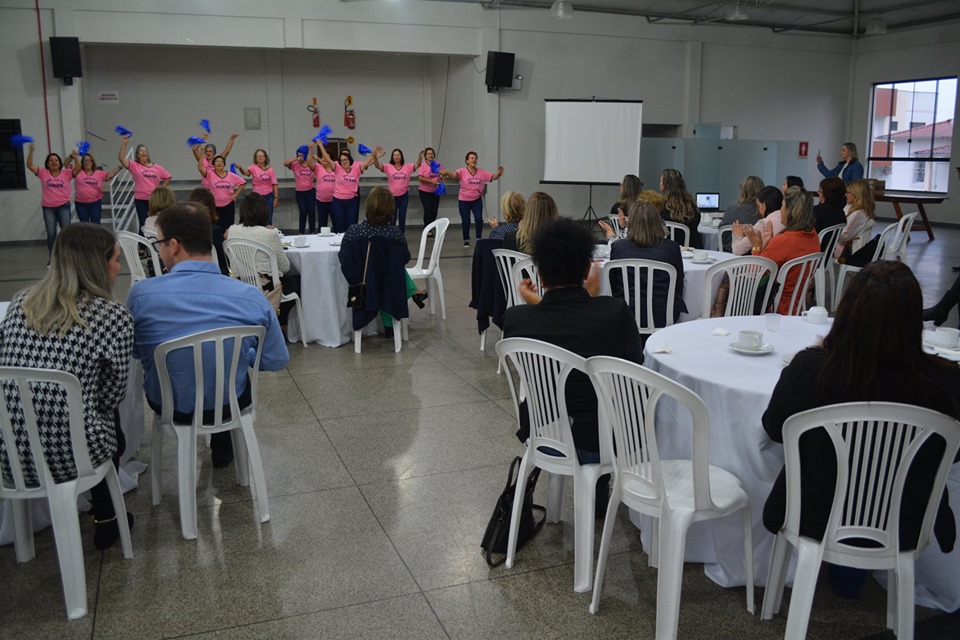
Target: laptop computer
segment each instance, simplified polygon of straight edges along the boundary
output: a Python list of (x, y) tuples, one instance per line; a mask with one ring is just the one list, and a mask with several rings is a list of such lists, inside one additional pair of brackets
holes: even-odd
[(719, 193), (704, 193), (698, 192), (696, 195), (697, 206), (701, 212), (715, 212), (719, 211)]

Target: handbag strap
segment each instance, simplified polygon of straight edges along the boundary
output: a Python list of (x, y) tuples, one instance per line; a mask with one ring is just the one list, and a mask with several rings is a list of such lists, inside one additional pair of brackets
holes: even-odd
[(363, 277), (361, 284), (365, 285), (366, 276), (372, 242), (372, 240), (369, 240), (366, 255), (364, 268)]

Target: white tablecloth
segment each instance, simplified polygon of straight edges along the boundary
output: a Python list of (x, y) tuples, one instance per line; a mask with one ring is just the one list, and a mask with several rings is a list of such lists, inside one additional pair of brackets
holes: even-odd
[[(683, 298), (688, 310), (686, 314), (681, 314), (679, 322), (685, 322), (701, 318), (703, 307), (703, 298), (705, 286), (705, 271), (715, 264), (737, 257), (733, 254), (716, 251), (708, 251), (711, 261), (704, 263), (697, 263), (690, 259), (683, 259), (684, 275), (684, 294)], [(715, 299), (718, 287), (722, 279), (718, 276), (712, 286), (711, 300)]]
[(697, 228), (701, 236), (702, 242), (705, 248), (710, 249), (719, 249), (718, 240), (718, 226), (712, 226), (712, 224), (700, 224)]
[[(338, 254), (340, 245), (332, 245), (331, 242), (339, 243), (342, 236), (324, 237), (309, 235), (305, 248), (288, 247), (287, 254), (291, 264), (290, 273), (301, 274), (301, 290), (300, 295), (305, 327), (301, 328), (296, 313), (291, 309), (288, 325), (288, 336), (294, 342), (299, 341), (303, 330), (307, 342), (315, 342), (330, 347), (337, 347), (353, 340), (352, 313), (346, 306), (348, 285), (341, 272)], [(372, 323), (364, 331), (364, 335), (375, 332)], [(287, 236), (291, 239), (296, 236)]]
[[(761, 419), (784, 364), (782, 358), (815, 343), (829, 331), (829, 325), (812, 325), (797, 317), (781, 317), (779, 332), (768, 332), (764, 317), (752, 316), (693, 321), (662, 329), (650, 337), (646, 344), (645, 365), (690, 388), (704, 400), (710, 416), (710, 463), (737, 475), (749, 495), (752, 509), (755, 577), (758, 585), (765, 584), (773, 537), (762, 525), (762, 508), (774, 481), (783, 465), (783, 445), (772, 442), (763, 430)], [(745, 583), (742, 553), (742, 525), (738, 515), (723, 519), (695, 524), (690, 531), (686, 547), (686, 561), (705, 563), (705, 574), (721, 586), (739, 586)], [(916, 603), (954, 612), (960, 605), (960, 554), (944, 555), (935, 541), (916, 563)], [(676, 405), (665, 403), (658, 416), (657, 438), (661, 458), (690, 459), (690, 420), (686, 412), (675, 412)], [(745, 328), (764, 331), (764, 342), (774, 345), (774, 353), (767, 355), (741, 355), (728, 347)], [(960, 465), (955, 465), (948, 480), (952, 509), (960, 515)], [(644, 546), (649, 549), (648, 523), (642, 526)], [(711, 335), (718, 326), (728, 330), (730, 335), (722, 337)], [(671, 354), (652, 353), (669, 343)], [(639, 516), (633, 514), (632, 519), (639, 524)]]

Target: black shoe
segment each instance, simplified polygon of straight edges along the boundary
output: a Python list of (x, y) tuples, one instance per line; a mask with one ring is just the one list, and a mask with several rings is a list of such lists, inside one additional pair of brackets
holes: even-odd
[(952, 267), (952, 270), (956, 272), (960, 271), (960, 266), (956, 266)]
[(394, 335), (394, 330), (392, 326), (387, 326), (386, 328), (385, 326), (384, 337), (387, 339), (393, 339)]
[(934, 305), (936, 306), (923, 310), (923, 321), (933, 321), (935, 325), (939, 327), (947, 320), (950, 311), (944, 311), (940, 306)]
[(424, 302), (429, 296), (428, 292), (424, 291), (425, 292), (413, 294), (412, 298), (413, 302), (422, 310), (425, 306)]
[(234, 458), (234, 453), (231, 447), (227, 449), (212, 449), (211, 452), (212, 466), (217, 469), (224, 468), (230, 465)]
[[(94, 545), (96, 549), (102, 551), (110, 548), (119, 540), (120, 536), (119, 528), (115, 517), (105, 521), (99, 522), (95, 520), (95, 524)], [(126, 515), (129, 529), (132, 530), (134, 523), (134, 515), (128, 512)]]

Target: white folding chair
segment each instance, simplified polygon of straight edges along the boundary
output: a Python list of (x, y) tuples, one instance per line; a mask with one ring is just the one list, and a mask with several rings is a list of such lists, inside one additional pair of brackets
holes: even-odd
[(919, 214), (918, 212), (912, 212), (904, 215), (898, 222), (897, 229), (894, 237), (888, 244), (883, 254), (883, 259), (888, 260), (894, 260), (905, 263), (906, 261), (906, 245), (909, 240), (910, 231), (915, 221)]
[[(895, 237), (899, 226), (899, 222), (890, 224), (886, 227), (882, 231), (874, 252), (869, 262), (880, 260), (882, 256), (886, 255), (886, 247)], [(837, 304), (838, 305), (844, 291), (847, 277), (851, 277), (857, 272), (861, 271), (863, 267), (859, 267), (841, 263), (837, 281), (836, 294), (834, 300), (835, 309)]]
[(151, 242), (141, 235), (119, 229), (116, 233), (117, 239), (131, 274), (131, 285), (142, 279), (150, 277), (144, 268), (140, 256), (140, 249), (144, 250), (151, 261), (154, 269), (154, 276), (162, 275), (162, 268), (160, 259)]
[[(818, 236), (824, 256), (816, 273), (816, 291), (817, 305), (827, 308), (835, 308), (830, 298), (836, 296), (836, 272), (834, 267), (836, 263), (833, 257), (836, 245), (841, 233), (846, 225), (841, 223), (826, 228), (819, 232)], [(828, 282), (832, 296), (828, 297), (826, 290)]]
[[(868, 570), (886, 569), (889, 573), (887, 623), (899, 640), (912, 640), (914, 627), (914, 562), (929, 543), (933, 524), (950, 467), (960, 445), (960, 422), (930, 409), (887, 402), (859, 402), (822, 407), (795, 414), (785, 421), (783, 431), (786, 478), (786, 520), (775, 539), (760, 619), (770, 619), (780, 608), (791, 545), (798, 549), (798, 557), (785, 636), (789, 640), (805, 638), (821, 561)], [(799, 534), (803, 499), (801, 472), (800, 439), (811, 430), (825, 431), (836, 453), (837, 481), (825, 533), (820, 541)], [(937, 445), (941, 437), (945, 445), (939, 465), (928, 473), (933, 478), (915, 549), (901, 550), (900, 538), (901, 512), (904, 486), (920, 449)], [(805, 463), (819, 465), (821, 461), (809, 460)], [(866, 539), (872, 546), (856, 544)]]
[[(438, 295), (440, 300), (442, 320), (446, 319), (443, 283), (439, 260), (442, 247), (449, 223), (449, 218), (441, 218), (423, 228), (416, 266), (406, 269), (412, 279), (426, 279), (428, 288), (431, 315), (435, 314), (434, 300)], [(429, 233), (436, 231), (435, 238), (427, 267), (423, 267), (426, 247), (429, 240)]]
[[(125, 505), (113, 461), (109, 459), (94, 467), (91, 461), (84, 424), (84, 407), (80, 382), (73, 374), (62, 371), (19, 367), (0, 367), (0, 383), (8, 400), (19, 396), (24, 428), (15, 432), (10, 409), (0, 398), (0, 434), (6, 446), (12, 479), (0, 477), (0, 499), (11, 500), (15, 549), (18, 562), (27, 562), (35, 556), (29, 499), (45, 498), (49, 504), (64, 593), (68, 620), (81, 618), (87, 614), (87, 591), (77, 503), (78, 496), (106, 479), (117, 520), (123, 554), (128, 559), (133, 557)], [(65, 482), (55, 483), (48, 464), (39, 432), (37, 410), (43, 408), (42, 420), (56, 419), (63, 422), (55, 427), (69, 431), (77, 478)], [(37, 482), (28, 484), (16, 444), (25, 437), (34, 465)], [(61, 408), (50, 406), (49, 395), (54, 385), (65, 393), (66, 414), (61, 414)]]
[[(702, 318), (709, 318), (713, 305), (713, 280), (724, 275), (728, 277), (729, 289), (724, 316), (735, 316), (754, 315), (759, 293), (763, 286), (763, 291), (760, 309), (766, 309), (771, 290), (771, 284), (777, 273), (776, 263), (766, 258), (758, 256), (743, 256), (715, 264), (708, 268), (705, 274), (705, 280)], [(766, 277), (766, 284), (762, 283)]]
[[(681, 247), (689, 247), (689, 229), (683, 224), (671, 221), (665, 221), (665, 225), (667, 232), (667, 236), (672, 240), (679, 243)], [(677, 240), (677, 233), (682, 238), (682, 242)]]
[[(608, 291), (613, 291), (612, 280), (613, 273), (619, 273), (623, 297), (633, 311), (640, 334), (652, 334), (658, 329), (673, 325), (677, 273), (673, 265), (660, 261), (640, 259), (618, 259), (607, 262), (603, 267), (603, 273)], [(666, 314), (665, 323), (661, 326), (656, 325), (654, 316), (655, 280), (657, 272), (665, 274), (668, 279), (666, 295)], [(641, 282), (645, 283), (642, 287)]]
[[(151, 486), (153, 505), (159, 505), (161, 498), (161, 482), (162, 440), (164, 435), (176, 438), (178, 448), (178, 476), (179, 506), (182, 534), (185, 539), (195, 539), (197, 535), (197, 512), (196, 497), (197, 475), (197, 437), (230, 431), (233, 443), (237, 482), (248, 487), (251, 472), (260, 516), (260, 523), (271, 519), (260, 451), (254, 430), (259, 365), (266, 329), (261, 326), (232, 326), (200, 332), (162, 343), (154, 350), (154, 359), (160, 384), (162, 413), (154, 416), (151, 458)], [(180, 365), (176, 371), (178, 386), (183, 387), (187, 367), (191, 367), (194, 384), (193, 417), (190, 423), (175, 422), (174, 415), (176, 397), (173, 389), (168, 358), (176, 358)], [(251, 394), (251, 404), (240, 410), (236, 388), (237, 375), (247, 376)], [(211, 424), (204, 424), (204, 406), (211, 406), (215, 416)], [(205, 402), (205, 381), (211, 386), (209, 402)], [(255, 343), (254, 362), (248, 362), (248, 353)], [(224, 407), (229, 407), (229, 417), (225, 416)], [(206, 354), (208, 373), (203, 360)]]
[(717, 238), (718, 244), (718, 251), (724, 252), (724, 234), (729, 235), (729, 239), (728, 246), (732, 246), (733, 236), (733, 225), (725, 225), (718, 228)]
[[(727, 471), (709, 464), (709, 417), (702, 399), (687, 388), (642, 366), (617, 358), (598, 356), (586, 360), (586, 366), (599, 398), (601, 433), (612, 427), (615, 448), (613, 488), (604, 523), (590, 612), (598, 612), (607, 557), (619, 502), (657, 521), (649, 558), (659, 568), (657, 587), (656, 639), (665, 640), (677, 637), (685, 542), (688, 528), (696, 522), (724, 517), (740, 510), (742, 516), (747, 610), (754, 613), (752, 526), (749, 498), (739, 479)], [(658, 404), (662, 398), (673, 401), (688, 410), (692, 418), (692, 460), (663, 460), (659, 457), (655, 430)]]
[(513, 304), (527, 304), (519, 293), (519, 287), (522, 281), (525, 277), (529, 277), (534, 285), (536, 292), (542, 294), (542, 284), (539, 278), (538, 271), (536, 265), (531, 257), (526, 257), (514, 263), (511, 268), (511, 280), (510, 284), (514, 298)]
[(785, 285), (791, 274), (795, 274), (797, 278), (789, 300), (788, 312), (782, 315), (799, 315), (807, 309), (807, 299), (809, 291), (815, 280), (816, 274), (824, 257), (824, 253), (819, 252), (789, 260), (780, 267), (776, 275), (777, 291), (772, 307), (776, 313), (785, 292)]
[[(263, 275), (270, 278), (274, 288), (282, 287), (276, 255), (272, 248), (266, 244), (246, 239), (237, 238), (224, 240), (223, 246), (230, 264), (232, 274), (238, 279), (262, 290), (261, 275), (257, 266), (257, 258), (260, 253), (269, 260), (271, 272)], [(280, 303), (293, 301), (295, 306), (301, 339), (303, 346), (307, 347), (301, 301), (298, 294), (294, 292), (289, 294), (281, 294)]]
[[(559, 521), (562, 509), (565, 476), (572, 476), (574, 480), (574, 524), (575, 536), (574, 591), (581, 592), (589, 591), (592, 571), (596, 484), (599, 477), (612, 471), (609, 436), (601, 447), (599, 464), (580, 464), (572, 436), (564, 391), (568, 377), (572, 371), (583, 371), (584, 359), (564, 349), (541, 341), (524, 338), (509, 338), (500, 341), (495, 348), (506, 372), (518, 419), (522, 409), (521, 398), (524, 394), (530, 422), (530, 434), (520, 466), (508, 542), (506, 565), (512, 569), (515, 558), (520, 515), (527, 475), (534, 466), (551, 473), (546, 519), (550, 522)], [(520, 390), (509, 373), (512, 365), (518, 376)]]

